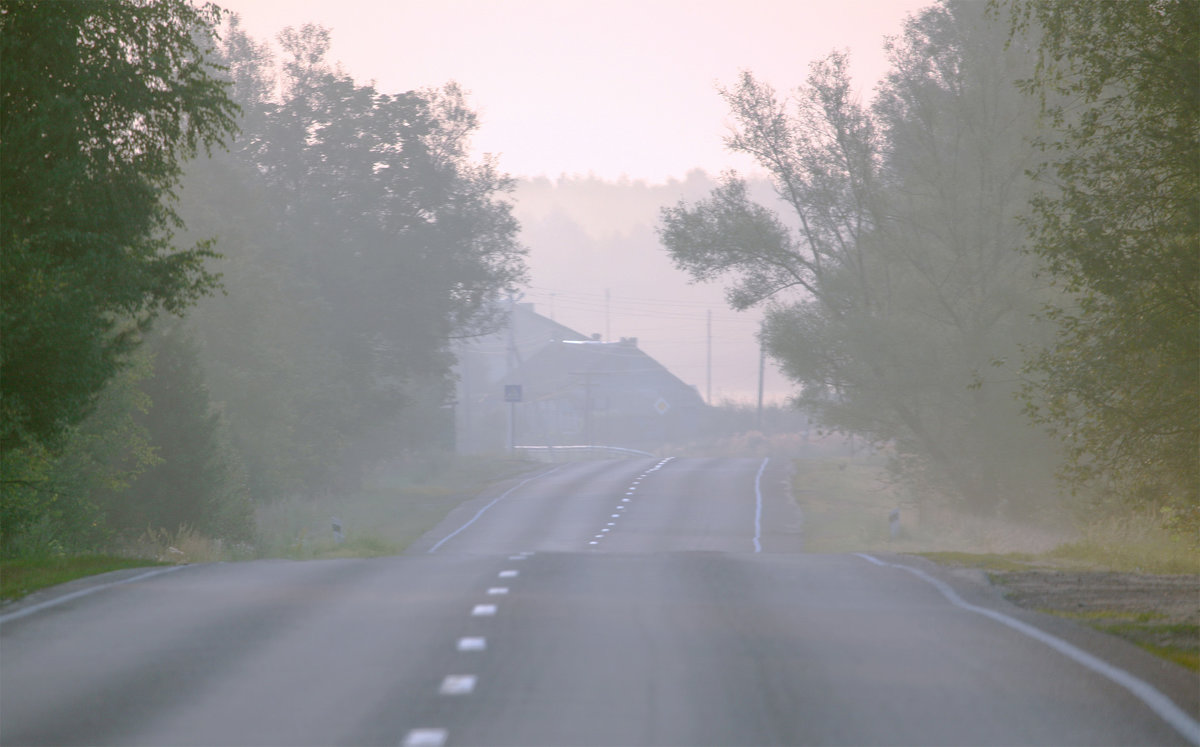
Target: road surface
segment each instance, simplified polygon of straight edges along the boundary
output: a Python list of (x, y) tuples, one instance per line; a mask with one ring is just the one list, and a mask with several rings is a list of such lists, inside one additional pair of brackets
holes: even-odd
[(0, 609), (0, 743), (160, 745), (422, 745), (1183, 744), (1200, 742), (1196, 676), (1112, 638), (1008, 605), (982, 585), (962, 582), (916, 559), (870, 555), (821, 556), (802, 553), (803, 519), (786, 494), (786, 463), (751, 459), (638, 459), (552, 466), (497, 487), (455, 511), (404, 556), (384, 559), (212, 564), (111, 576)]

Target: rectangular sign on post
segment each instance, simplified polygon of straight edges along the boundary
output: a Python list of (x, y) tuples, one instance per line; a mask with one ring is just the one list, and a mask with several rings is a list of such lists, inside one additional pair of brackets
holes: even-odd
[(504, 401), (507, 402), (513, 403), (522, 401), (522, 385), (516, 384), (518, 385), (504, 385)]

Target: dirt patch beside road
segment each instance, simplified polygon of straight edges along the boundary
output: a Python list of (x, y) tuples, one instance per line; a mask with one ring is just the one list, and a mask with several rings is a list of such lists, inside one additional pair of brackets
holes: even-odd
[(1074, 619), (1101, 630), (1124, 637), (1164, 657), (1200, 672), (1200, 575), (1162, 575), (1110, 572), (1038, 569), (988, 572), (992, 582), (1001, 588), (1009, 600), (1020, 606)]

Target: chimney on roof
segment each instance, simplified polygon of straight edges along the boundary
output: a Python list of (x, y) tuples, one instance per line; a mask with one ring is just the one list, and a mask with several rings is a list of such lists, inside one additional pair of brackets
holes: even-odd
[(597, 341), (597, 342), (601, 340), (601, 334), (599, 333), (594, 333), (590, 336), (592, 341)]
[(622, 337), (620, 340), (620, 344), (624, 346), (636, 348), (637, 347), (638, 337)]

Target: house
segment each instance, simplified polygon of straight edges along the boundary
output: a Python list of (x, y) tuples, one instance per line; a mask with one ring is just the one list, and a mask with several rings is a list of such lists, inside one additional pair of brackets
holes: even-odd
[[(534, 312), (532, 304), (515, 304), (507, 329), (459, 349), (459, 387), (456, 417), (458, 450), (466, 452), (498, 451), (508, 447), (510, 438), (518, 446), (610, 446), (651, 451), (665, 444), (687, 440), (702, 423), (707, 408), (696, 389), (686, 384), (638, 347), (636, 337), (608, 343), (578, 333)], [(511, 396), (520, 387), (520, 402), (505, 402), (506, 386)]]

